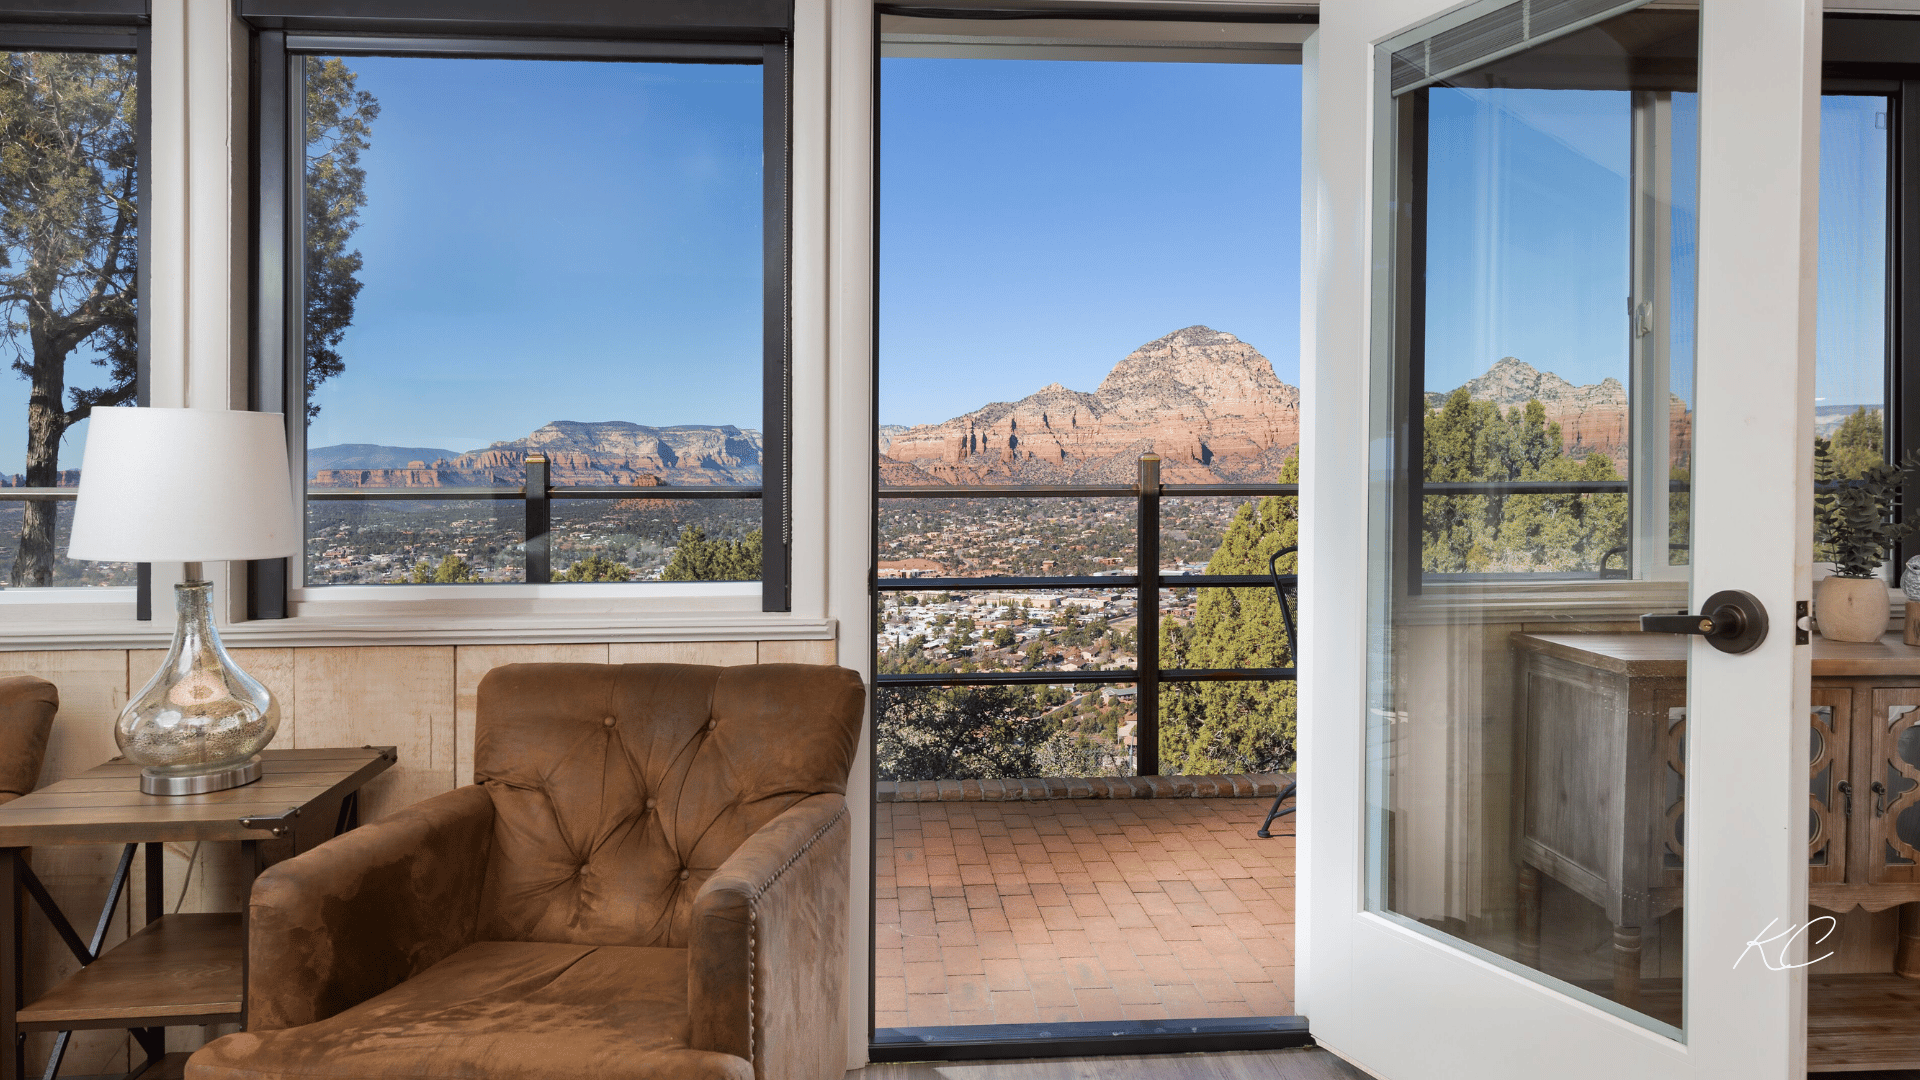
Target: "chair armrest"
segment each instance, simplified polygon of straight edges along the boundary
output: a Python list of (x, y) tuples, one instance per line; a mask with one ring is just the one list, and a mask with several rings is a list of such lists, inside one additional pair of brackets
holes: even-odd
[(486, 789), (475, 785), (443, 793), (351, 831), (264, 871), (253, 885), (250, 904), (247, 1030), (273, 1030), (317, 1022), (393, 987), (473, 941), (493, 830), (494, 810)]
[(701, 888), (694, 899), (689, 939), (689, 1000), (692, 1048), (730, 1053), (748, 1060), (761, 1080), (813, 1080), (845, 1076), (847, 1027), (845, 989), (849, 927), (850, 822), (844, 795), (818, 794), (803, 799), (750, 836)]
[(40, 773), (59, 702), (58, 692), (54, 684), (29, 676), (0, 678), (0, 801), (10, 801), (33, 790)]

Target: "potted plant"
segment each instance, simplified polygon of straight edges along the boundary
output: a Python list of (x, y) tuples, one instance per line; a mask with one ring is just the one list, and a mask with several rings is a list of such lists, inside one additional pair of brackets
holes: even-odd
[(1875, 642), (1886, 630), (1889, 612), (1888, 587), (1877, 575), (1895, 544), (1914, 530), (1914, 524), (1894, 521), (1894, 511), (1908, 475), (1920, 469), (1920, 451), (1911, 452), (1897, 465), (1880, 460), (1863, 468), (1856, 477), (1841, 477), (1825, 440), (1815, 440), (1815, 478), (1820, 487), (1815, 496), (1815, 537), (1835, 565), (1833, 575), (1820, 581), (1816, 599), (1816, 617), (1820, 633), (1829, 640)]

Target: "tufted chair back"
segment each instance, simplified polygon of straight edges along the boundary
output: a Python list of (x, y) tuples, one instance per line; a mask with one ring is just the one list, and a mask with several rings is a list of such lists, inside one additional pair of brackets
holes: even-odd
[(692, 900), (703, 883), (749, 835), (807, 795), (845, 792), (862, 715), (863, 691), (858, 675), (844, 668), (788, 664), (723, 667), (676, 665), (519, 664), (493, 669), (478, 687), (475, 777), (491, 795), (496, 818), (480, 912), (480, 939), (632, 946), (686, 947)]

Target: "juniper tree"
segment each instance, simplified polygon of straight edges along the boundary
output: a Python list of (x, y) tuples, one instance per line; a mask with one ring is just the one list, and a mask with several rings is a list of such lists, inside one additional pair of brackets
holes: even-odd
[[(14, 370), (29, 383), (24, 481), (29, 486), (56, 486), (62, 439), (96, 407), (122, 405), (134, 397), (138, 368), (137, 321), (138, 174), (136, 148), (136, 62), (130, 55), (10, 52), (0, 54), (0, 306)], [(13, 587), (51, 584), (57, 504), (49, 501), (27, 501), (19, 547), (9, 575)], [(78, 353), (103, 370), (70, 381), (69, 363)]]
[[(130, 55), (0, 51), (0, 320), (0, 334), (12, 351), (11, 367), (29, 383), (24, 483), (52, 487), (59, 481), (61, 440), (95, 408), (125, 405), (135, 399), (139, 364), (137, 333), (139, 204), (137, 145), (137, 62)], [(340, 60), (313, 60), (307, 94), (306, 394), (345, 367), (335, 348), (353, 316), (361, 258), (347, 247), (364, 201), (364, 170), (358, 166), (379, 107)], [(50, 585), (55, 555), (55, 503), (26, 502), (21, 538), (8, 578), (13, 587)], [(72, 370), (77, 356), (102, 370), (90, 373)]]

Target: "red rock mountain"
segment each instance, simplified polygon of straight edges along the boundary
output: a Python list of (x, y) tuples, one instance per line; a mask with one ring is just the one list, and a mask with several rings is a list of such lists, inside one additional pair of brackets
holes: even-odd
[[(1548, 423), (1560, 424), (1563, 446), (1570, 455), (1581, 459), (1594, 452), (1610, 456), (1623, 477), (1626, 473), (1629, 454), (1629, 400), (1627, 391), (1618, 380), (1609, 377), (1596, 384), (1576, 386), (1552, 372), (1542, 372), (1512, 356), (1502, 358), (1489, 371), (1461, 386), (1473, 400), (1491, 401), (1505, 408), (1524, 406), (1529, 400), (1541, 401)], [(1691, 416), (1685, 402), (1676, 395), (1670, 395), (1669, 438), (1671, 459), (1675, 467), (1687, 467), (1690, 459)], [(1438, 408), (1449, 394), (1428, 392), (1429, 407)]]
[(891, 485), (1014, 483), (1127, 483), (1137, 476), (1137, 458), (1151, 449), (1163, 456), (1162, 479), (1171, 483), (1270, 480), (1298, 439), (1299, 389), (1279, 381), (1268, 358), (1231, 334), (1192, 325), (1142, 346), (1116, 365), (1094, 393), (1077, 392), (1055, 382), (1014, 403), (995, 403), (943, 423), (888, 430), (882, 448), (882, 482)]
[(493, 443), (487, 448), (432, 462), (414, 462), (403, 468), (319, 469), (313, 475), (313, 487), (368, 487), (519, 486), (524, 482), (526, 458), (535, 450), (549, 458), (552, 484), (559, 486), (756, 485), (761, 479), (761, 434), (729, 425), (654, 428), (625, 422), (585, 422), (559, 421), (543, 426), (525, 438)]

